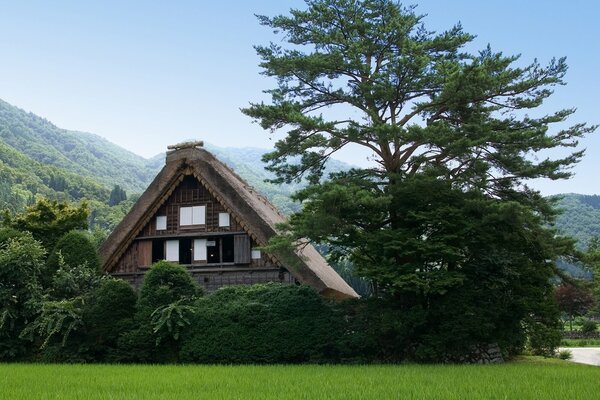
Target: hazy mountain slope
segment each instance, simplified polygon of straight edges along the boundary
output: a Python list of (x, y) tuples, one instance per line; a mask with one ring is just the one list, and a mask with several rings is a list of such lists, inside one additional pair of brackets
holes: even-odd
[(580, 247), (585, 248), (592, 237), (596, 236), (600, 237), (600, 196), (596, 195), (584, 195), (571, 193), (553, 197), (559, 197), (557, 204), (558, 208), (562, 210), (562, 214), (557, 218), (556, 225), (560, 233), (576, 238)]
[(93, 178), (85, 177), (65, 171), (57, 167), (45, 165), (32, 159), (4, 143), (0, 142), (0, 209), (8, 209), (14, 211), (20, 210), (27, 204), (33, 202), (36, 195), (40, 195), (51, 199), (66, 200), (79, 200), (84, 198), (107, 202), (110, 191), (102, 185), (96, 182)]
[(70, 131), (58, 128), (50, 122), (34, 114), (26, 112), (5, 102), (0, 99), (0, 140), (16, 150), (45, 165), (51, 165), (72, 173), (94, 178), (108, 187), (118, 184), (129, 192), (142, 192), (156, 172), (147, 166), (147, 160), (100, 137), (89, 133)]

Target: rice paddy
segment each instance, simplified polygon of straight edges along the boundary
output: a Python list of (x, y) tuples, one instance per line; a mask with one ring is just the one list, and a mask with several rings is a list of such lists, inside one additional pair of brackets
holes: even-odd
[(519, 361), (500, 365), (380, 365), (358, 366), (307, 365), (297, 366), (239, 366), (169, 365), (165, 366), (137, 365), (0, 364), (0, 399), (23, 399), (179, 399), (417, 399), (587, 399), (598, 398), (600, 391), (600, 368), (557, 360), (546, 360), (534, 358), (524, 358)]

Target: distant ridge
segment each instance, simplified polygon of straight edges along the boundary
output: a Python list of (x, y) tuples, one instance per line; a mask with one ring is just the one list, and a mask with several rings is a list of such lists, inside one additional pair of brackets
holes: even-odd
[(129, 192), (141, 192), (148, 184), (157, 170), (151, 168), (146, 159), (120, 147), (97, 135), (89, 133), (65, 130), (57, 127), (45, 119), (11, 105), (4, 101), (0, 100), (0, 140), (5, 144), (20, 152), (34, 160), (46, 165), (50, 165), (78, 175), (92, 178), (110, 188), (116, 184), (124, 188)]

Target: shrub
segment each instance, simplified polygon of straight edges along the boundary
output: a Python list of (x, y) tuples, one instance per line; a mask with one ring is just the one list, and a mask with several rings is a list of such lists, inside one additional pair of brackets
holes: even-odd
[(43, 265), (45, 251), (39, 242), (33, 239), (32, 235), (27, 233), (7, 240), (4, 244), (0, 245), (0, 360), (4, 361), (18, 359), (24, 356), (28, 351), (27, 341), (19, 337), (27, 322), (34, 318), (37, 313), (37, 301), (41, 296), (41, 291), (38, 282)]
[(169, 329), (155, 329), (157, 324), (164, 322), (165, 327), (171, 323), (163, 320), (153, 321), (153, 315), (158, 310), (163, 310), (174, 304), (185, 306), (193, 303), (197, 297), (202, 295), (201, 289), (184, 267), (164, 261), (160, 261), (154, 264), (145, 275), (136, 308), (136, 312), (134, 320), (134, 328), (124, 333), (118, 340), (117, 350), (112, 354), (112, 361), (127, 362), (178, 362), (179, 344), (179, 336), (187, 327), (184, 320), (178, 319), (175, 323), (184, 324), (175, 330)]
[(6, 228), (0, 228), (0, 245), (6, 244), (9, 240), (10, 239), (18, 238), (22, 237), (26, 235), (25, 233), (12, 228), (4, 227)]
[(100, 260), (90, 235), (84, 232), (78, 231), (71, 231), (62, 236), (58, 241), (47, 260), (47, 271), (48, 277), (52, 275), (58, 270), (60, 262), (59, 257), (61, 253), (65, 265), (73, 267), (84, 264), (87, 264), (90, 269), (96, 270), (100, 271)]
[(100, 287), (94, 292), (92, 297), (86, 305), (84, 312), (84, 317), (90, 349), (94, 354), (94, 360), (104, 360), (108, 353), (113, 354), (117, 346), (118, 340), (121, 335), (132, 328), (137, 296), (130, 284), (122, 280), (116, 279), (108, 279), (103, 281)]
[(596, 322), (592, 320), (585, 320), (582, 325), (581, 328), (581, 332), (586, 333), (593, 333), (597, 331), (597, 328), (598, 326)]
[(572, 358), (572, 352), (569, 350), (560, 350), (557, 357), (563, 360), (568, 360)]
[(164, 261), (159, 261), (152, 266), (149, 271), (145, 274), (143, 283), (140, 290), (139, 309), (143, 309), (149, 315), (161, 306), (165, 306), (178, 301), (184, 298), (191, 298), (202, 294), (202, 290), (189, 273), (184, 267)]
[(251, 286), (228, 286), (198, 301), (191, 327), (183, 341), (180, 359), (185, 362), (216, 363), (281, 363), (328, 362), (337, 360), (337, 341), (342, 335), (342, 319), (332, 306), (310, 287), (269, 283)]

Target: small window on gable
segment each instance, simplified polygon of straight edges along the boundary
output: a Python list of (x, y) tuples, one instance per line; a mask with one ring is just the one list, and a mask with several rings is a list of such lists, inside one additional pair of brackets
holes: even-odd
[(254, 260), (261, 259), (261, 250), (259, 249), (252, 249), (251, 254), (251, 258)]
[(220, 214), (219, 212), (219, 227), (229, 227), (230, 225), (230, 214), (221, 212)]
[(194, 206), (192, 207), (180, 207), (180, 226), (201, 225), (205, 225), (206, 210), (206, 206)]
[(156, 230), (166, 230), (167, 228), (167, 216), (157, 216), (156, 219)]

